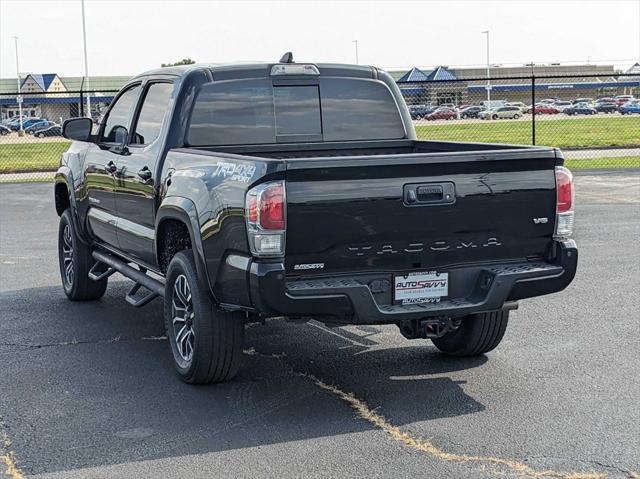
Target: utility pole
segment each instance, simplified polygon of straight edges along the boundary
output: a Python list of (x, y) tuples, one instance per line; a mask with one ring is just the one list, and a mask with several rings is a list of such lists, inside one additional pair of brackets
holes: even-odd
[(24, 135), (23, 123), (22, 108), (22, 102), (23, 100), (20, 89), (21, 89), (21, 85), (19, 69), (18, 44), (18, 37), (14, 35), (15, 49), (16, 64), (17, 82), (17, 96), (16, 100), (18, 105), (19, 113), (19, 137)]
[(486, 87), (487, 95), (487, 112), (490, 108), (491, 97), (490, 68), (490, 51), (489, 30), (481, 32), (486, 35), (486, 61), (487, 83)]
[[(84, 0), (81, 0), (82, 20), (83, 43), (84, 51), (84, 65), (85, 81), (88, 90), (89, 86), (88, 63), (87, 54), (86, 30), (85, 19), (85, 13)], [(90, 92), (87, 92), (87, 116), (91, 119), (91, 109)]]
[(355, 46), (355, 54), (356, 64), (359, 64), (358, 46), (358, 40), (353, 40), (353, 42)]

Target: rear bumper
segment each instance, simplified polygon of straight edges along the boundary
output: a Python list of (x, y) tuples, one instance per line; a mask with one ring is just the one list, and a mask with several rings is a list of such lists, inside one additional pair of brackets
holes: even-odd
[(465, 292), (465, 294), (435, 303), (403, 305), (393, 305), (389, 300), (381, 300), (381, 295), (372, 293), (370, 286), (372, 279), (356, 276), (301, 280), (286, 280), (283, 263), (252, 263), (249, 274), (250, 294), (253, 307), (261, 313), (274, 316), (329, 317), (334, 320), (358, 324), (391, 324), (406, 320), (438, 316), (458, 317), (481, 312), (499, 310), (508, 302), (560, 291), (570, 284), (575, 275), (578, 255), (576, 243), (572, 240), (555, 243), (552, 261), (499, 264), (448, 269), (455, 290)]

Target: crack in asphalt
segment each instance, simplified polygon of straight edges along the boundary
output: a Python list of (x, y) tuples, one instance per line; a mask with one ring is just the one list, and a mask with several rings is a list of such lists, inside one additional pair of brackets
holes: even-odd
[[(413, 449), (445, 462), (488, 464), (510, 470), (518, 475), (540, 479), (544, 478), (567, 479), (603, 479), (607, 477), (607, 473), (591, 472), (565, 472), (553, 470), (538, 470), (520, 461), (490, 456), (483, 456), (453, 453), (445, 451), (429, 441), (416, 438), (394, 425), (373, 409), (363, 400), (354, 395), (324, 381), (311, 373), (298, 371), (284, 361), (287, 353), (273, 354), (259, 353), (252, 348), (244, 351), (245, 354), (254, 355), (277, 360), (288, 372), (294, 376), (306, 378), (319, 388), (338, 398), (356, 411), (358, 416), (384, 432), (393, 439)], [(631, 479), (639, 479), (638, 474), (612, 465), (608, 465), (595, 461), (574, 461), (597, 465), (602, 468), (615, 470), (624, 474)], [(496, 470), (497, 475), (502, 471)]]
[[(330, 384), (310, 373), (298, 371), (286, 362), (286, 352), (267, 354), (258, 352), (252, 347), (242, 351), (245, 355), (269, 358), (278, 361), (288, 374), (306, 379), (320, 389), (339, 399), (353, 409), (357, 415), (385, 433), (393, 439), (415, 450), (426, 454), (438, 460), (450, 462), (486, 464), (509, 470), (517, 475), (535, 478), (576, 479), (603, 479), (607, 477), (607, 473), (595, 472), (564, 472), (553, 470), (538, 470), (520, 461), (490, 456), (480, 456), (447, 452), (427, 440), (416, 438), (393, 424), (353, 393), (346, 392), (337, 386)], [(25, 475), (17, 465), (15, 452), (11, 450), (11, 443), (3, 420), (0, 415), (0, 437), (2, 448), (0, 460), (6, 467), (5, 475), (12, 479), (24, 479)], [(92, 344), (107, 344), (120, 341), (121, 337), (117, 336), (106, 340), (68, 341), (55, 343), (31, 344), (23, 344), (0, 342), (0, 346), (19, 347), (29, 350), (42, 348)], [(610, 469), (625, 475), (631, 479), (640, 479), (640, 474), (618, 466), (605, 464), (595, 460), (588, 461), (565, 458), (554, 458), (594, 465), (603, 469)], [(237, 428), (256, 418), (251, 417), (216, 431), (216, 435)], [(124, 341), (165, 341), (167, 336), (148, 336), (148, 337), (124, 339)], [(531, 456), (531, 459), (555, 459), (550, 456)], [(258, 415), (262, 416), (273, 411), (269, 410)], [(501, 473), (500, 469), (496, 471), (497, 475)], [(280, 405), (274, 409), (280, 408), (284, 405)]]

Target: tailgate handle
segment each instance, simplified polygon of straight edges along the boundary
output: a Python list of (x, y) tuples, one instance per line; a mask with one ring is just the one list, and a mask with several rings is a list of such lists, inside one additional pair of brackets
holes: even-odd
[(409, 184), (404, 185), (403, 197), (405, 205), (410, 206), (439, 205), (455, 203), (456, 198), (455, 193), (455, 185), (451, 182), (443, 183)]

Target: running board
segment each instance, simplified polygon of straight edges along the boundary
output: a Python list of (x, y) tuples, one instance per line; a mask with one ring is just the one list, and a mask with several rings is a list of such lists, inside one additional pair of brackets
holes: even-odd
[[(157, 297), (164, 297), (165, 286), (163, 282), (147, 275), (145, 267), (138, 270), (132, 267), (124, 261), (114, 256), (95, 250), (91, 254), (97, 262), (92, 268), (89, 274), (91, 280), (98, 281), (111, 275), (117, 271), (126, 277), (134, 281), (135, 283), (128, 292), (126, 296), (126, 301), (134, 307), (140, 307), (144, 306)], [(134, 298), (141, 286), (148, 290), (147, 294), (140, 298)]]

